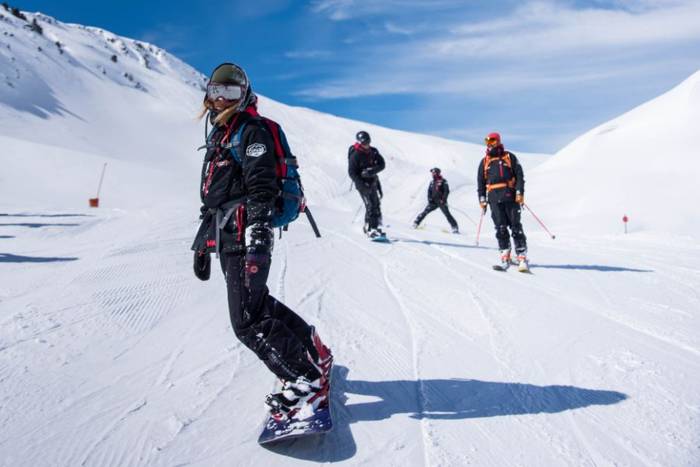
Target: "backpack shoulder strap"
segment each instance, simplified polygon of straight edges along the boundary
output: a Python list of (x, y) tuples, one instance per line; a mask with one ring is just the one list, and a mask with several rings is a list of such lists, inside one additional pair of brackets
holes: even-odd
[(233, 157), (237, 162), (241, 163), (242, 161), (239, 150), (242, 143), (243, 134), (245, 130), (249, 124), (257, 125), (261, 128), (266, 128), (266, 126), (261, 122), (261, 118), (256, 116), (246, 116), (236, 131), (230, 139), (231, 147), (231, 152)]
[(488, 154), (484, 157), (483, 161), (483, 165), (484, 179), (488, 179), (488, 169), (492, 160), (492, 159)]
[(504, 164), (508, 167), (512, 169), (512, 164), (511, 153), (508, 151), (506, 151), (503, 157)]
[[(272, 136), (275, 147), (275, 152), (278, 158), (285, 158), (285, 149), (283, 145), (282, 139), (284, 135), (279, 124), (265, 117), (261, 117), (262, 122)], [(286, 144), (286, 138), (285, 141)]]

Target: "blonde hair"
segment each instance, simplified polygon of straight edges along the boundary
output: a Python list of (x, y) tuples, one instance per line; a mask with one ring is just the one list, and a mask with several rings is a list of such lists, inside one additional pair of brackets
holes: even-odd
[[(232, 105), (232, 106), (224, 110), (217, 115), (214, 119), (214, 123), (218, 125), (222, 125), (226, 123), (237, 110), (238, 105)], [(213, 108), (213, 106), (209, 100), (205, 98), (202, 109), (198, 115), (198, 120), (200, 120), (206, 116)]]

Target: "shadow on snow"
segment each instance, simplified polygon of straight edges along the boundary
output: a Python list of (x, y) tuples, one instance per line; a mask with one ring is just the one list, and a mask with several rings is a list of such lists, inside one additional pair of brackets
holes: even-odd
[[(614, 391), (589, 389), (559, 385), (545, 386), (517, 383), (494, 382), (464, 379), (430, 379), (414, 381), (403, 380), (389, 381), (347, 380), (348, 369), (337, 365), (333, 371), (332, 405), (334, 430), (326, 435), (314, 435), (276, 444), (266, 445), (267, 449), (282, 455), (317, 462), (335, 462), (351, 458), (355, 455), (357, 448), (350, 427), (353, 423), (388, 419), (396, 415), (405, 414), (414, 419), (453, 420), (466, 420), (479, 418), (546, 413), (558, 413), (595, 405), (614, 405), (627, 399), (627, 395)], [(377, 400), (347, 405), (347, 394), (369, 396)]]
[(70, 214), (66, 213), (66, 214), (61, 213), (53, 214), (43, 214), (21, 213), (15, 213), (17, 214), (9, 213), (0, 213), (0, 217), (31, 217), (50, 218), (73, 217), (94, 217), (93, 215), (85, 214)]
[(654, 272), (653, 270), (639, 269), (622, 267), (599, 265), (585, 265), (563, 264), (558, 265), (538, 264), (530, 264), (531, 269), (539, 268), (546, 269), (583, 270), (605, 272), (638, 272), (647, 273)]
[(66, 227), (77, 226), (82, 225), (77, 223), (0, 223), (0, 227), (5, 227), (9, 226), (20, 227), (36, 228), (49, 227)]
[(61, 262), (74, 261), (79, 259), (76, 257), (35, 257), (19, 255), (16, 255), (8, 253), (0, 253), (0, 263), (42, 263)]
[(420, 240), (408, 239), (397, 237), (392, 239), (397, 242), (407, 243), (411, 243), (429, 245), (451, 247), (471, 249), (495, 249), (495, 248), (473, 245), (457, 243), (446, 242), (425, 240)]

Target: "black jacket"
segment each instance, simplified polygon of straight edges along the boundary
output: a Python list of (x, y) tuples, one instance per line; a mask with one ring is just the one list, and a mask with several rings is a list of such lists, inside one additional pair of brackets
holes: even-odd
[[(485, 157), (480, 162), (477, 174), (477, 190), (479, 198), (488, 196), (488, 202), (495, 202), (514, 201), (515, 192), (518, 191), (524, 194), (524, 173), (522, 167), (517, 158), (514, 154), (508, 151), (504, 151), (504, 154), (498, 158), (492, 158), (486, 174), (484, 172)], [(487, 193), (487, 185), (509, 183), (513, 186), (493, 189)], [(510, 168), (504, 161), (507, 155), (510, 159)]]
[(369, 187), (378, 182), (378, 178), (377, 174), (385, 169), (385, 162), (383, 158), (376, 148), (372, 147), (366, 150), (358, 142), (348, 149), (348, 174), (360, 191)]
[[(245, 206), (245, 225), (251, 229), (252, 246), (256, 245), (255, 238), (262, 241), (257, 251), (252, 252), (268, 253), (272, 245), (270, 224), (275, 200), (279, 191), (276, 169), (276, 158), (273, 139), (261, 121), (257, 117), (255, 111), (237, 113), (226, 125), (215, 126), (209, 136), (201, 176), (200, 192), (201, 200), (205, 208), (220, 208), (227, 202), (242, 202)], [(243, 122), (245, 127), (238, 141), (235, 137)], [(233, 156), (234, 149), (238, 157)]]
[(439, 178), (434, 178), (429, 185), (428, 190), (428, 204), (445, 204), (449, 195), (449, 186), (447, 180), (441, 177)]

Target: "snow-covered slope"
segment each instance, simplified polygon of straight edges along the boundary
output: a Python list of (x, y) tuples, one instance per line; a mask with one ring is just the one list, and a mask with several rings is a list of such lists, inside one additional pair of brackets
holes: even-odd
[[(269, 283), (272, 293), (318, 327), (336, 355), (333, 396), (336, 430), (322, 438), (266, 450), (256, 444), (264, 394), (272, 388), (274, 378), (235, 338), (230, 327), (223, 279), (217, 270), (204, 284), (193, 277), (189, 247), (197, 224), (197, 194), (202, 126), (193, 119), (201, 102), (201, 76), (169, 54), (110, 33), (37, 16), (43, 37), (22, 27), (29, 24), (0, 11), (0, 74), (13, 82), (0, 95), (0, 466), (304, 465), (329, 462), (358, 465), (697, 465), (700, 455), (700, 343), (699, 246), (693, 241), (672, 242), (661, 230), (642, 235), (592, 237), (573, 230), (552, 242), (529, 217), (525, 217), (534, 275), (491, 271), (497, 252), (489, 219), (485, 220), (479, 248), (473, 244), (477, 218), (473, 180), (482, 147), (376, 127), (262, 99), (261, 111), (282, 123), (303, 165), (303, 179), (324, 238), (314, 239), (304, 219), (297, 221), (276, 245)], [(347, 146), (360, 128), (368, 130), (390, 164), (382, 177), (386, 195), (383, 201), (392, 245), (369, 244), (361, 232), (361, 204), (345, 176)], [(464, 233), (460, 237), (441, 232), (447, 222), (435, 212), (418, 232), (407, 227), (423, 204), (430, 166), (442, 167), (455, 192), (450, 201)], [(549, 193), (537, 194), (538, 187), (556, 188), (558, 169), (528, 170), (545, 158), (522, 156), (531, 180), (527, 201), (556, 226), (559, 213)], [(99, 209), (88, 210), (104, 161), (109, 162)], [(580, 171), (579, 177), (604, 190), (592, 173)]]
[(572, 142), (534, 172), (531, 178), (531, 193), (553, 221), (577, 231), (618, 232), (622, 230), (622, 218), (626, 213), (630, 220), (630, 231), (652, 231), (688, 235), (697, 238), (700, 227), (700, 206), (697, 202), (696, 174), (700, 173), (700, 151), (696, 143), (700, 130), (700, 70), (669, 92), (593, 129)]

